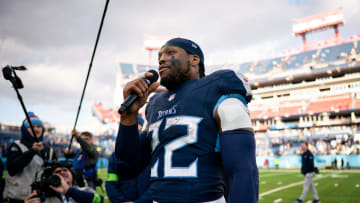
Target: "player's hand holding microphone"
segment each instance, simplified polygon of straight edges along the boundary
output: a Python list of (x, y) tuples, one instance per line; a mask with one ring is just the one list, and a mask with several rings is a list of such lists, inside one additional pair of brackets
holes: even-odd
[(123, 90), (124, 101), (121, 106), (118, 112), (121, 114), (121, 123), (124, 125), (134, 125), (137, 121), (138, 115), (138, 111), (146, 102), (149, 95), (159, 87), (160, 83), (156, 82), (159, 76), (157, 72), (153, 70), (149, 70), (151, 71), (146, 72), (142, 78), (138, 78), (126, 84)]

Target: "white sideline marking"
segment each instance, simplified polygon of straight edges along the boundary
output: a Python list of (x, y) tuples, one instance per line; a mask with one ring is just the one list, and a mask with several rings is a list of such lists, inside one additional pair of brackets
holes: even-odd
[(334, 178), (348, 178), (348, 175), (344, 175), (332, 174), (331, 177)]
[(272, 202), (277, 203), (278, 203), (282, 201), (282, 198), (278, 198), (280, 199), (277, 199)]
[[(258, 195), (261, 197), (265, 196), (278, 191), (292, 187), (303, 184), (305, 182), (303, 181), (298, 181), (300, 182), (296, 182), (288, 185), (283, 186), (267, 191), (260, 194)], [(312, 180), (316, 180), (327, 177), (327, 175), (318, 175), (317, 177)]]

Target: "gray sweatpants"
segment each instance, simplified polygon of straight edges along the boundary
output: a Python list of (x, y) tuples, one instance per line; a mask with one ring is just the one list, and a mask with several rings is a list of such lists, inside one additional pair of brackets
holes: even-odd
[(305, 176), (305, 178), (303, 186), (303, 191), (299, 199), (304, 200), (305, 200), (306, 197), (308, 192), (309, 188), (311, 188), (312, 194), (314, 199), (317, 200), (319, 199), (318, 195), (313, 182), (313, 179), (315, 175), (315, 172), (310, 172), (312, 173), (307, 173)]

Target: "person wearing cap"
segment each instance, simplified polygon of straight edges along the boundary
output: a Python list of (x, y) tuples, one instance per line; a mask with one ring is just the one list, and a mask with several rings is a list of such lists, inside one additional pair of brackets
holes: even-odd
[[(150, 182), (147, 192), (155, 202), (170, 202), (174, 203), (193, 202), (210, 202), (225, 203), (227, 197), (227, 202), (234, 203), (240, 202), (253, 203), (258, 201), (258, 169), (256, 163), (254, 134), (247, 106), (252, 97), (250, 86), (246, 77), (231, 70), (219, 70), (205, 77), (204, 55), (199, 45), (190, 40), (182, 38), (175, 38), (166, 42), (159, 51), (158, 56), (160, 79), (160, 84), (168, 90), (157, 93), (150, 98), (145, 110), (147, 125), (140, 134), (137, 127), (137, 115), (140, 108), (144, 106), (150, 94), (158, 87), (159, 83), (154, 83), (148, 86), (141, 77), (127, 83), (123, 90), (124, 100), (132, 93), (136, 93), (140, 97), (121, 116), (119, 129), (115, 147), (116, 158), (124, 163), (123, 171), (128, 170), (126, 179), (136, 177), (144, 168), (151, 167)], [(146, 73), (145, 77), (150, 77), (153, 73)]]
[(21, 140), (17, 140), (9, 145), (7, 152), (8, 155), (6, 163), (8, 174), (5, 185), (3, 196), (9, 200), (9, 202), (23, 202), (26, 196), (31, 193), (31, 183), (35, 180), (40, 177), (44, 169), (43, 166), (46, 161), (57, 160), (57, 155), (51, 147), (44, 145), (42, 141), (45, 128), (42, 121), (32, 112), (28, 112), (29, 117), (35, 133), (35, 136), (32, 131), (28, 119), (24, 120), (21, 127)]
[(73, 168), (76, 174), (79, 186), (83, 186), (86, 184), (82, 180), (86, 180), (87, 185), (95, 190), (96, 186), (100, 186), (100, 181), (97, 176), (97, 166), (96, 166), (98, 159), (98, 154), (96, 150), (96, 147), (93, 142), (93, 136), (91, 132), (85, 131), (80, 133), (73, 129), (72, 134), (80, 145), (81, 149), (78, 153), (65, 151), (65, 156), (74, 157), (73, 162), (74, 160)]
[[(104, 201), (104, 197), (96, 192), (96, 191), (89, 187), (79, 187), (76, 182), (73, 171), (71, 169), (71, 165), (67, 164), (68, 163), (63, 164), (59, 161), (51, 170), (52, 175), (57, 175), (60, 179), (60, 185), (56, 187), (52, 185), (49, 185), (49, 188), (53, 190), (50, 194), (46, 194), (46, 197), (44, 203), (61, 203), (65, 202), (84, 203), (101, 203)], [(42, 201), (36, 191), (34, 191), (29, 195), (27, 196), (24, 202), (27, 203), (39, 203)]]

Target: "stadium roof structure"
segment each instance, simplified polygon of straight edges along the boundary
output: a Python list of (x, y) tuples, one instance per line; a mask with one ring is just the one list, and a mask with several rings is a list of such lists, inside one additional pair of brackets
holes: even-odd
[(338, 40), (339, 38), (339, 32), (338, 27), (342, 25), (344, 25), (344, 18), (343, 13), (341, 8), (336, 8), (338, 9), (335, 9), (302, 18), (296, 19), (293, 24), (293, 28), (292, 28), (294, 36), (302, 36), (303, 44), (303, 49), (307, 51), (307, 47), (306, 34), (307, 34), (314, 31), (327, 29), (332, 28), (334, 28), (335, 32), (335, 39)]
[(335, 26), (343, 25), (344, 23), (344, 18), (341, 7), (336, 9), (331, 10), (321, 13), (320, 13), (302, 18), (296, 19), (295, 20), (293, 24), (293, 33), (295, 36), (300, 35), (314, 31), (319, 30), (325, 29), (332, 28)]

